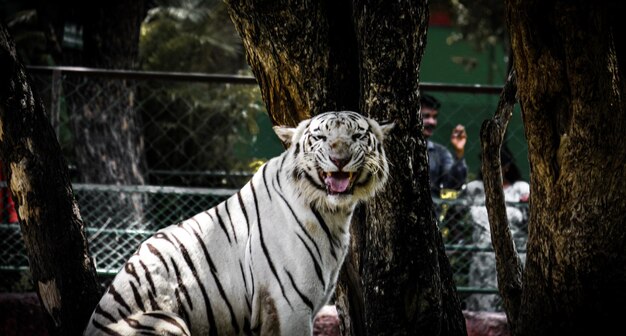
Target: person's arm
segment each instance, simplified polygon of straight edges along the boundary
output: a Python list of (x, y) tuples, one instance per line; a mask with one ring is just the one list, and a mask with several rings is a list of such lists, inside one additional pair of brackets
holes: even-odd
[(450, 141), (454, 150), (454, 156), (448, 151), (449, 162), (446, 168), (446, 178), (444, 182), (444, 188), (460, 189), (466, 181), (467, 175), (467, 165), (464, 156), (464, 150), (467, 140), (467, 135), (464, 125), (458, 124), (453, 130), (451, 136)]

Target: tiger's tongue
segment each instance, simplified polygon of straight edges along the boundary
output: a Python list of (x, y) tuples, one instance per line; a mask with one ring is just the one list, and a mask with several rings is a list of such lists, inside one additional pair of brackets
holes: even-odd
[(325, 178), (325, 183), (328, 189), (332, 193), (342, 193), (346, 191), (349, 185), (350, 180), (348, 174), (342, 173), (333, 173)]

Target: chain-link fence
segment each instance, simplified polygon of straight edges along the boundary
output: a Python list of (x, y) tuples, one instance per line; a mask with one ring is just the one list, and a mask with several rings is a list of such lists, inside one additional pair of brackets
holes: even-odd
[[(280, 153), (283, 148), (273, 133), (254, 79), (250, 77), (213, 75), (81, 70), (65, 68), (30, 68), (33, 80), (49, 114), (72, 173), (75, 194), (87, 229), (90, 251), (102, 276), (114, 275), (139, 244), (157, 229), (179, 221), (211, 207), (235, 192), (245, 183), (260, 163)], [(474, 202), (468, 197), (465, 188), (442, 194), (434, 199), (441, 229), (460, 293), (469, 305), (474, 294), (484, 298), (495, 293), (495, 264), (490, 243), (484, 241), (485, 224), (477, 214), (484, 210), (484, 204)], [(500, 88), (433, 84), (424, 83), (421, 89), (441, 100), (439, 124), (432, 140), (448, 147), (452, 128), (459, 123), (466, 127), (468, 138), (465, 154), (468, 167), (468, 182), (479, 176), (480, 162), (479, 130), (482, 121), (492, 116), (496, 107)], [(122, 142), (113, 129), (110, 134), (98, 130), (112, 125), (116, 127), (136, 127), (140, 159), (145, 185), (113, 185), (87, 178), (92, 162), (81, 160), (79, 147), (101, 142)], [(3, 215), (0, 227), (0, 271), (26, 270), (28, 266), (18, 224), (9, 219), (10, 208), (6, 185), (0, 187)], [(520, 115), (516, 110), (507, 135), (507, 144), (513, 153), (524, 180), (528, 180), (528, 168), (523, 130)], [(525, 250), (526, 217), (515, 226), (518, 238), (517, 245), (521, 252)], [(509, 205), (527, 216), (527, 204), (514, 202)], [(132, 123), (119, 122), (115, 118), (125, 120), (127, 111), (134, 114)], [(89, 121), (99, 125), (91, 129)]]

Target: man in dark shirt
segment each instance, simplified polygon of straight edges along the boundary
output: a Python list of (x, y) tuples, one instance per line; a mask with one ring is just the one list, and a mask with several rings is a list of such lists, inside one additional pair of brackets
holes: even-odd
[(454, 150), (454, 155), (444, 146), (430, 140), (437, 125), (438, 111), (441, 105), (439, 101), (432, 96), (425, 94), (421, 94), (421, 113), (424, 127), (423, 134), (427, 141), (431, 193), (433, 197), (441, 197), (441, 189), (460, 189), (465, 182), (467, 175), (467, 166), (464, 157), (464, 150), (467, 139), (467, 135), (464, 126), (459, 124), (453, 129), (450, 141)]

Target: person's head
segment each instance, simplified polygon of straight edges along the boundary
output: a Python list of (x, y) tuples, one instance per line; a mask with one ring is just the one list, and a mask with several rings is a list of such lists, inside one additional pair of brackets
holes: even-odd
[(507, 181), (512, 184), (521, 179), (521, 175), (520, 171), (515, 162), (513, 154), (510, 150), (506, 144), (503, 144), (500, 155), (503, 179)]
[[(512, 152), (508, 147), (506, 143), (501, 146), (500, 158), (502, 173), (503, 180), (507, 181), (508, 183), (512, 184), (522, 179), (521, 173), (516, 163)], [(482, 170), (479, 170), (478, 177), (479, 180), (483, 180)], [(482, 161), (482, 157), (480, 154), (479, 157)]]
[(437, 99), (430, 95), (422, 93), (420, 96), (420, 102), (421, 106), (420, 111), (422, 117), (423, 123), (423, 134), (426, 138), (430, 138), (433, 134), (437, 124), (438, 111), (441, 105), (441, 104)]

